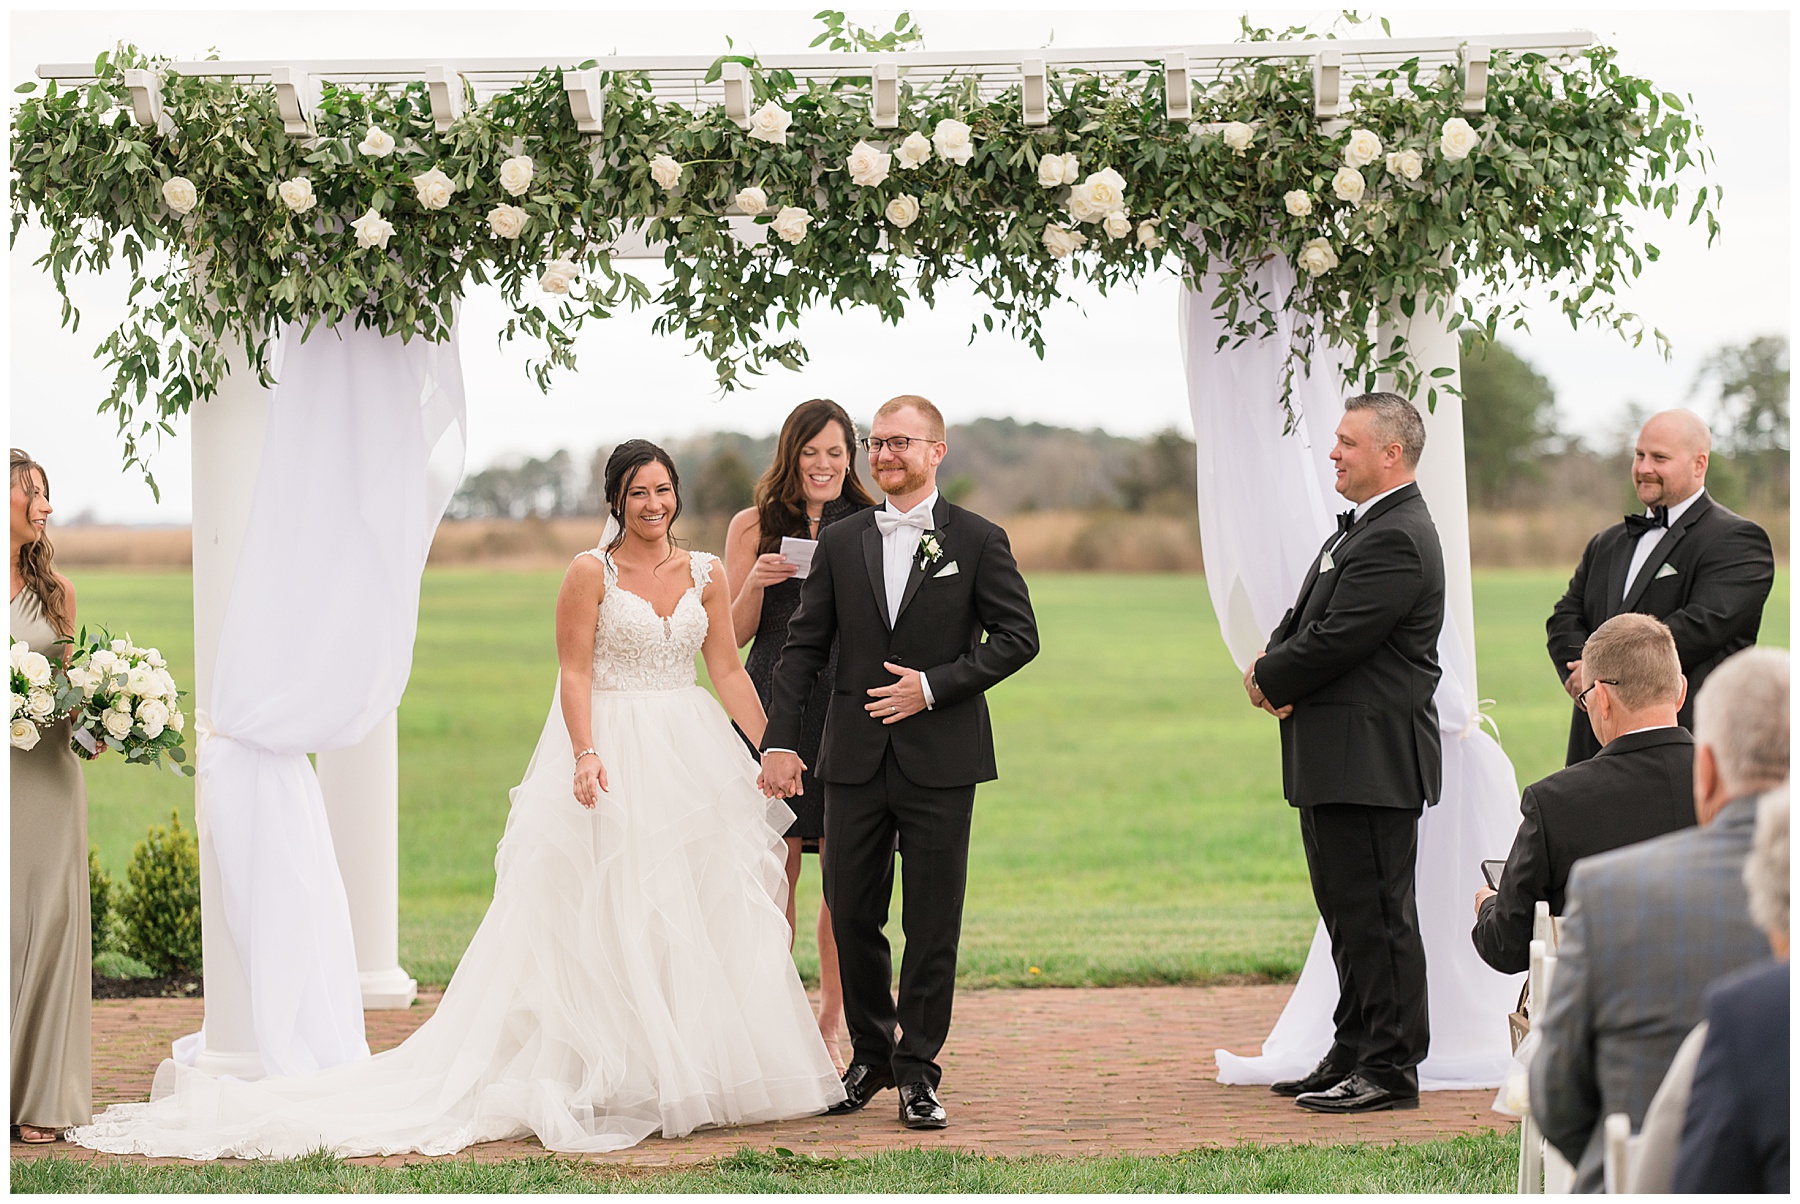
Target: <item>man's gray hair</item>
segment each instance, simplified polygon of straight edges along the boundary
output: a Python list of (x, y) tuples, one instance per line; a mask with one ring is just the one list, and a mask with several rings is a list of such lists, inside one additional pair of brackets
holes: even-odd
[(1727, 658), (1706, 678), (1695, 701), (1695, 740), (1711, 749), (1728, 795), (1731, 799), (1786, 783), (1789, 771), (1789, 655), (1785, 650), (1752, 646)]
[(1743, 879), (1747, 891), (1751, 918), (1764, 932), (1777, 931), (1786, 936), (1789, 930), (1789, 820), (1790, 804), (1788, 787), (1784, 785), (1763, 795), (1759, 801), (1752, 848), (1744, 866)]
[(1423, 420), (1417, 409), (1405, 398), (1393, 392), (1373, 392), (1350, 397), (1345, 403), (1345, 411), (1370, 410), (1372, 430), (1382, 446), (1397, 443), (1401, 446), (1404, 464), (1410, 469), (1417, 467), (1425, 445), (1426, 434)]

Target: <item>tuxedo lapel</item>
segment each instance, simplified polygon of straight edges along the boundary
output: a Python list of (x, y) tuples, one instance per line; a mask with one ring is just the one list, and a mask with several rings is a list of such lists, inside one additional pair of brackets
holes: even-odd
[(1635, 544), (1627, 531), (1622, 531), (1618, 544), (1614, 549), (1609, 575), (1603, 618), (1609, 618), (1624, 611), (1623, 597), (1628, 572)]
[(884, 625), (891, 631), (892, 625), (888, 613), (884, 571), (882, 535), (871, 517), (862, 537), (862, 548), (864, 560), (877, 609)]
[[(1304, 609), (1310, 594), (1320, 578), (1323, 559), (1328, 548), (1335, 561), (1339, 559), (1357, 536), (1366, 529), (1370, 522), (1410, 499), (1420, 496), (1416, 484), (1409, 484), (1399, 488), (1372, 507), (1350, 527), (1340, 541), (1335, 534), (1328, 536), (1319, 553), (1314, 559), (1304, 580), (1293, 608), (1288, 626), (1296, 622)], [(1291, 633), (1284, 630), (1284, 636)]]
[(1629, 593), (1623, 597), (1621, 611), (1630, 611), (1635, 607), (1652, 580), (1689, 529), (1711, 504), (1709, 495), (1697, 500), (1680, 519), (1658, 542), (1630, 586)]
[[(904, 615), (926, 575), (920, 564), (920, 557), (916, 552), (909, 564), (908, 577), (896, 615), (895, 624)], [(945, 530), (949, 522), (951, 504), (940, 494), (933, 511), (934, 531), (938, 534), (939, 546), (947, 552)]]

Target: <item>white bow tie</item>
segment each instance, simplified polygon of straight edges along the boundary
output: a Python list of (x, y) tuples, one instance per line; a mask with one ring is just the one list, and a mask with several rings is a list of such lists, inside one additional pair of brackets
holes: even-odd
[(932, 530), (933, 524), (932, 516), (929, 510), (922, 506), (904, 515), (884, 508), (877, 509), (874, 513), (874, 520), (881, 534), (885, 537), (902, 528), (912, 528), (922, 532)]

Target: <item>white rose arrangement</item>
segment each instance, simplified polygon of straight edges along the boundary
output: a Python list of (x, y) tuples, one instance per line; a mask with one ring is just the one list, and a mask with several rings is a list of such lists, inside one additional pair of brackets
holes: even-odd
[(1039, 161), (1038, 170), (1038, 179), (1041, 186), (1052, 189), (1066, 185), (1073, 185), (1079, 180), (1079, 158), (1073, 153), (1044, 155)]
[(1254, 136), (1254, 127), (1244, 122), (1234, 121), (1226, 124), (1221, 131), (1222, 141), (1237, 155), (1242, 156), (1253, 142)]
[(1123, 210), (1110, 213), (1103, 219), (1102, 227), (1108, 238), (1116, 241), (1124, 238), (1132, 234), (1133, 226), (1128, 216)]
[(897, 228), (905, 229), (914, 224), (920, 213), (920, 205), (916, 198), (907, 194), (902, 194), (891, 199), (884, 211), (886, 219)]
[(539, 280), (539, 286), (544, 292), (557, 295), (568, 295), (573, 284), (579, 277), (579, 270), (575, 263), (565, 256), (554, 261), (547, 265)]
[(457, 190), (455, 182), (438, 168), (434, 167), (428, 171), (411, 179), (417, 198), (422, 207), (429, 210), (440, 210), (447, 207), (451, 197)]
[(1155, 222), (1146, 219), (1138, 224), (1136, 234), (1137, 243), (1140, 248), (1147, 250), (1154, 250), (1164, 245), (1164, 240), (1158, 232), (1158, 228)]
[(380, 215), (374, 208), (370, 208), (360, 217), (351, 223), (358, 247), (362, 249), (376, 248), (385, 249), (389, 239), (395, 231), (394, 226)]
[(888, 178), (892, 156), (867, 142), (859, 140), (853, 148), (846, 161), (846, 169), (850, 172), (853, 182), (862, 187), (877, 187)]
[(813, 218), (811, 214), (805, 207), (784, 206), (777, 212), (771, 227), (776, 235), (789, 244), (798, 244), (806, 238), (807, 229)]
[(508, 158), (502, 163), (500, 171), (500, 185), (504, 191), (513, 196), (523, 195), (529, 188), (535, 175), (535, 166), (530, 156), (514, 156)]
[(939, 121), (932, 134), (932, 145), (939, 156), (960, 166), (966, 165), (974, 153), (974, 145), (971, 128), (966, 124), (958, 120), (947, 118)]
[(753, 217), (763, 214), (768, 209), (768, 196), (762, 188), (757, 186), (748, 186), (739, 190), (734, 198), (734, 203), (741, 213)]
[(516, 239), (521, 236), (529, 217), (528, 211), (520, 207), (500, 203), (487, 213), (487, 221), (491, 232), (497, 237), (508, 239)]
[(650, 174), (654, 182), (665, 191), (673, 190), (679, 183), (682, 169), (680, 163), (672, 157), (665, 153), (657, 155), (650, 160), (649, 167)]
[(134, 646), (128, 637), (113, 641), (103, 631), (98, 639), (90, 639), (85, 629), (72, 644), (66, 673), (73, 749), (91, 760), (109, 749), (123, 754), (128, 764), (165, 765), (173, 772), (193, 776), (194, 769), (188, 765), (183, 736), (185, 722), (178, 703), (182, 695), (158, 650)]
[(747, 133), (748, 137), (778, 145), (786, 145), (788, 131), (792, 122), (792, 115), (773, 100), (768, 100), (751, 118)]
[(908, 170), (915, 169), (928, 162), (932, 155), (932, 143), (921, 133), (914, 131), (903, 140), (897, 150), (896, 154), (900, 168)]
[(198, 199), (196, 186), (186, 177), (176, 176), (164, 181), (161, 190), (164, 201), (172, 212), (185, 216), (195, 208)]
[(370, 125), (363, 140), (356, 148), (363, 154), (379, 158), (392, 154), (397, 147), (394, 137), (374, 125)]
[(1071, 188), (1067, 204), (1070, 216), (1081, 222), (1101, 222), (1114, 213), (1125, 213), (1125, 180), (1113, 169), (1109, 167), (1089, 175), (1085, 180)]
[(317, 199), (309, 178), (302, 176), (283, 181), (278, 186), (277, 191), (282, 202), (291, 213), (298, 214), (306, 213), (316, 206)]
[(1446, 120), (1442, 128), (1439, 146), (1440, 152), (1445, 159), (1455, 161), (1464, 159), (1474, 150), (1478, 143), (1478, 136), (1469, 122), (1459, 116)]
[(1332, 184), (1334, 194), (1338, 199), (1359, 205), (1365, 195), (1366, 183), (1360, 171), (1348, 166), (1339, 169), (1334, 176)]
[(1046, 228), (1042, 237), (1043, 245), (1052, 257), (1058, 259), (1066, 258), (1086, 243), (1086, 236), (1077, 230), (1072, 230), (1059, 224), (1051, 223)]
[(1345, 149), (1345, 162), (1348, 167), (1357, 169), (1375, 162), (1381, 157), (1383, 150), (1382, 142), (1376, 134), (1366, 129), (1354, 129), (1350, 132)]
[(1311, 276), (1316, 277), (1332, 270), (1338, 266), (1339, 261), (1328, 240), (1322, 237), (1310, 240), (1304, 244), (1297, 258), (1297, 265)]
[(1307, 217), (1313, 212), (1313, 203), (1311, 195), (1305, 191), (1296, 189), (1288, 191), (1283, 198), (1286, 211), (1289, 215), (1297, 217)]
[(1414, 181), (1420, 178), (1423, 168), (1423, 158), (1417, 150), (1409, 149), (1403, 151), (1388, 153), (1386, 160), (1388, 174), (1399, 176), (1409, 181)]

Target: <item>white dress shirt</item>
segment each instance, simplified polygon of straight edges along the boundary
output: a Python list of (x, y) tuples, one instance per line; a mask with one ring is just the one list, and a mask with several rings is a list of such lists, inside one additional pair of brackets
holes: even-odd
[[(890, 628), (896, 624), (911, 567), (925, 532), (915, 527), (898, 527), (891, 533), (882, 536), (884, 585)], [(908, 515), (921, 512), (929, 521), (939, 496), (938, 491), (934, 491), (910, 510), (902, 511), (890, 499), (883, 504), (890, 513)], [(934, 699), (922, 672), (920, 682), (928, 709), (933, 709)]]
[[(1633, 582), (1648, 560), (1660, 540), (1705, 492), (1703, 487), (1679, 504), (1669, 507), (1667, 516), (1668, 528), (1654, 528), (1639, 537), (1631, 559), (1621, 599), (1631, 592)], [(1653, 512), (1647, 507), (1645, 513), (1647, 517)]]
[[(1360, 520), (1375, 503), (1414, 482), (1409, 481), (1404, 484), (1382, 492), (1356, 505), (1353, 512), (1356, 522)], [(1349, 531), (1345, 530), (1339, 532), (1328, 547), (1328, 551), (1334, 551), (1347, 535)]]

